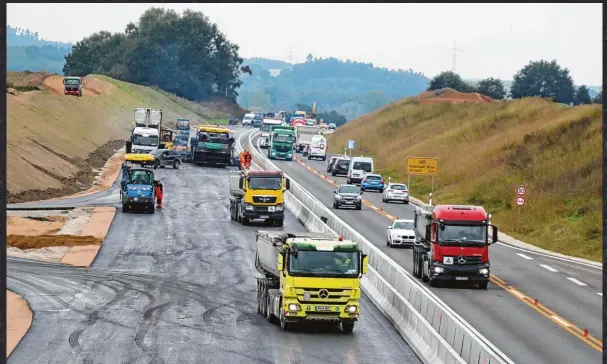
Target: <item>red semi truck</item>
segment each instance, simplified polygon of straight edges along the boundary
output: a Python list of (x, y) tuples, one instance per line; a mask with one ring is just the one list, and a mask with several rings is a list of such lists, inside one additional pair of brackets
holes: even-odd
[(414, 247), (413, 256), (413, 275), (434, 287), (440, 282), (460, 281), (477, 285), (482, 289), (487, 289), (490, 278), (489, 246), (498, 240), (498, 227), (491, 225), (490, 217), (482, 206), (438, 205), (427, 211), (422, 208), (416, 209), (414, 224), (416, 234), (421, 237), (419, 244)]

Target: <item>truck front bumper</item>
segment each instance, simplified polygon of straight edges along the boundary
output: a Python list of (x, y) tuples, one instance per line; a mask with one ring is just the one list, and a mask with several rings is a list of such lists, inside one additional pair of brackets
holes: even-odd
[(249, 208), (250, 204), (244, 211), (244, 217), (248, 219), (265, 219), (280, 220), (284, 220), (284, 206), (280, 206), (281, 210), (269, 211), (267, 207), (273, 207), (278, 208), (278, 206), (256, 206), (252, 205), (253, 209)]
[(232, 155), (228, 153), (204, 152), (196, 151), (193, 157), (193, 163), (200, 163), (221, 164), (230, 165), (232, 162)]
[(430, 269), (430, 278), (439, 281), (457, 281), (475, 283), (486, 282), (490, 280), (490, 264), (482, 264), (465, 266), (449, 265), (433, 263)]
[(144, 197), (138, 196), (136, 197), (127, 197), (126, 196), (124, 205), (134, 208), (145, 208), (149, 206), (154, 204), (154, 198), (152, 197)]
[(272, 158), (279, 159), (292, 160), (293, 156), (293, 153), (291, 152), (282, 152), (270, 151), (270, 155)]
[(300, 302), (296, 299), (286, 299), (284, 305), (284, 310), (286, 314), (285, 318), (287, 322), (331, 322), (335, 323), (342, 322), (353, 322), (358, 320), (360, 313), (360, 305), (358, 301), (352, 300), (345, 304), (337, 304), (312, 302)]

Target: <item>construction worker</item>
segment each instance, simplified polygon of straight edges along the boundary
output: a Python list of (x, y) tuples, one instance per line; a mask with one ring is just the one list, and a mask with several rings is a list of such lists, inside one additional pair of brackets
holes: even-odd
[(157, 204), (157, 208), (162, 208), (163, 191), (163, 187), (161, 182), (156, 180), (154, 182), (155, 196), (156, 194)]
[(251, 161), (252, 158), (250, 152), (247, 150), (245, 150), (245, 154), (244, 156), (245, 162), (245, 167), (248, 169), (250, 169)]
[(243, 152), (239, 153), (239, 168), (240, 170), (244, 169), (245, 159), (245, 151), (241, 151)]

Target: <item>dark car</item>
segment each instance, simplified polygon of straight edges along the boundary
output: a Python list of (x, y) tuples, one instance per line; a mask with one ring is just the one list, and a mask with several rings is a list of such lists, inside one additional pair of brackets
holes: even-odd
[(160, 167), (163, 168), (167, 166), (171, 166), (175, 169), (179, 168), (182, 162), (182, 157), (180, 153), (176, 151), (172, 150), (160, 149), (156, 149), (149, 153), (154, 157), (155, 161), (153, 166), (156, 168)]
[(327, 172), (332, 172), (333, 167), (335, 163), (339, 157), (333, 156), (335, 157), (331, 157), (327, 162)]
[(334, 192), (333, 202), (333, 206), (336, 210), (343, 206), (347, 206), (354, 207), (358, 210), (361, 210), (362, 204), (362, 200), (361, 195), (364, 193), (359, 190), (357, 186), (344, 184), (338, 187)]
[(331, 171), (332, 176), (341, 175), (347, 175), (348, 173), (350, 163), (350, 159), (344, 158), (338, 158), (336, 162), (335, 162)]

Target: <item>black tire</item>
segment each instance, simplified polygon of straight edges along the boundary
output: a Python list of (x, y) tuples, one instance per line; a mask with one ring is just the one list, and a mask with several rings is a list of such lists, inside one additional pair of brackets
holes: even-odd
[(341, 324), (342, 332), (345, 334), (351, 334), (354, 328), (355, 323), (353, 322), (342, 322)]
[(274, 224), (279, 227), (282, 227), (284, 224), (284, 220), (282, 219), (278, 219), (274, 221)]
[(175, 160), (173, 164), (173, 168), (175, 169), (179, 169), (181, 162), (179, 160)]
[(311, 155), (308, 154), (307, 159), (310, 160), (312, 159)]
[(326, 157), (325, 155), (322, 159), (322, 161), (326, 161)]
[(331, 174), (332, 176), (336, 176), (336, 173), (332, 171)]
[(148, 206), (149, 212), (150, 214), (154, 214), (155, 212), (155, 207), (154, 203), (151, 203), (149, 207)]
[(487, 281), (479, 283), (479, 289), (483, 290), (487, 290), (488, 288), (488, 283), (490, 282)]
[(346, 181), (348, 183), (346, 184), (351, 184), (351, 181), (348, 177)]
[(242, 217), (242, 224), (246, 226), (249, 226), (250, 224), (250, 219), (248, 218)]
[[(419, 264), (421, 272), (422, 280), (424, 282), (429, 282), (430, 280), (429, 276), (427, 275), (425, 270), (424, 268), (425, 264), (425, 260), (423, 255), (421, 255), (419, 261), (420, 259), (420, 264)], [(430, 282), (432, 287), (432, 283), (434, 282)]]
[(381, 189), (378, 191), (383, 194), (383, 191), (385, 190)]
[(284, 308), (282, 307), (282, 303), (281, 301), (280, 316), (280, 326), (283, 331), (289, 331), (291, 328), (291, 324), (285, 321), (285, 315)]
[(265, 315), (268, 322), (272, 323), (273, 321), (273, 317), (270, 309), (271, 305), (271, 299), (269, 294), (267, 294), (266, 297), (266, 302)]
[(122, 207), (122, 212), (125, 213), (129, 212), (129, 209), (126, 204), (123, 204)]
[(356, 206), (356, 210), (361, 210), (362, 208), (362, 204), (360, 204)]
[(160, 167), (160, 162), (159, 160), (155, 160), (154, 164), (153, 165), (153, 169), (158, 169), (156, 168)]
[(388, 247), (391, 247), (390, 239), (391, 238), (387, 237), (386, 243)]
[(404, 201), (404, 204), (409, 204), (409, 201)]
[(363, 192), (367, 191), (365, 189), (361, 187), (361, 191)]
[(419, 249), (414, 248), (413, 254), (413, 275), (417, 278), (421, 278), (420, 274), (419, 263)]

